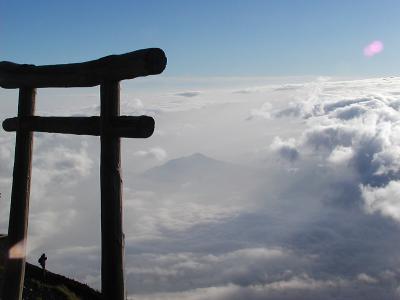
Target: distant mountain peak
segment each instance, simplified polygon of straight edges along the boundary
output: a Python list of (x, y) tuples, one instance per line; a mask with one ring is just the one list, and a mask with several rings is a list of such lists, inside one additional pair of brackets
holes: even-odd
[(159, 166), (153, 168), (149, 170), (144, 173), (145, 176), (153, 176), (160, 177), (171, 176), (171, 175), (179, 177), (182, 176), (186, 177), (189, 173), (193, 173), (200, 174), (198, 173), (206, 174), (209, 172), (213, 172), (224, 169), (231, 164), (221, 161), (220, 161), (197, 152), (190, 155), (177, 158), (170, 160), (163, 164)]
[(186, 157), (199, 158), (208, 158), (207, 156), (201, 153), (197, 152), (195, 153), (194, 153), (191, 155), (190, 155)]
[(161, 193), (172, 192), (176, 192), (182, 188), (187, 192), (191, 190), (192, 193), (204, 192), (204, 190), (211, 190), (215, 191), (223, 189), (226, 191), (231, 190), (237, 187), (237, 182), (243, 184), (251, 179), (255, 176), (254, 171), (245, 167), (236, 164), (215, 159), (207, 156), (201, 153), (194, 153), (189, 155), (173, 159), (159, 166), (150, 169), (140, 175), (136, 180), (137, 186), (143, 189), (163, 191)]
[(179, 157), (168, 161), (163, 165), (159, 167), (165, 166), (172, 165), (185, 165), (185, 166), (189, 164), (224, 164), (224, 162), (215, 159), (198, 152), (187, 156), (185, 156)]
[(213, 162), (219, 161), (215, 159), (198, 152), (190, 155), (179, 158), (176, 159), (179, 160), (198, 160), (211, 161), (215, 161)]

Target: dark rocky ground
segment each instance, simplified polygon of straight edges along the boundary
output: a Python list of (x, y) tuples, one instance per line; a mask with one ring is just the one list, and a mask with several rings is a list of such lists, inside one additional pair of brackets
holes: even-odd
[(43, 274), (42, 269), (31, 264), (27, 263), (26, 269), (23, 295), (23, 299), (28, 300), (36, 300), (40, 299), (47, 300), (75, 300), (80, 299), (84, 300), (88, 299), (93, 300), (101, 299), (101, 293), (84, 284), (55, 273), (47, 272), (44, 277)]
[[(23, 300), (101, 300), (101, 293), (93, 289), (86, 285), (61, 275), (46, 271), (45, 277), (43, 274), (42, 269), (27, 262), (26, 266), (23, 295)], [(6, 237), (0, 234), (0, 296), (3, 281), (5, 244)]]

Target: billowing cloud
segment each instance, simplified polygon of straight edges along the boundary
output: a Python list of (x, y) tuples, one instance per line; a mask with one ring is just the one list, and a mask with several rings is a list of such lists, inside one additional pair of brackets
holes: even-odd
[(167, 153), (163, 148), (159, 147), (154, 147), (147, 150), (140, 150), (134, 153), (134, 155), (139, 157), (157, 159), (155, 160), (161, 161), (167, 158)]
[(271, 114), (270, 112), (271, 108), (271, 104), (267, 102), (268, 103), (264, 103), (262, 107), (259, 109), (252, 109), (250, 113), (250, 116), (245, 120), (251, 120), (254, 118), (259, 117), (267, 119), (271, 118)]
[(392, 180), (386, 185), (382, 187), (372, 187), (368, 185), (361, 185), (362, 195), (365, 200), (366, 206), (367, 211), (371, 212), (379, 212), (386, 216), (393, 218), (398, 221), (400, 221), (400, 181), (396, 181)]
[(350, 147), (337, 146), (331, 153), (327, 159), (330, 162), (334, 164), (347, 164), (352, 159), (353, 155), (353, 149)]
[(289, 162), (293, 162), (297, 160), (299, 157), (299, 153), (296, 148), (295, 139), (291, 138), (286, 141), (283, 140), (279, 137), (275, 137), (275, 138), (270, 147), (273, 151), (277, 152), (281, 157), (289, 161)]
[[(400, 174), (400, 134), (400, 112), (397, 105), (398, 99), (390, 93), (393, 86), (397, 81), (393, 80), (385, 92), (378, 88), (375, 93), (351, 98), (346, 86), (341, 89), (337, 87), (333, 91), (342, 93), (341, 98), (336, 94), (332, 95), (332, 88), (329, 82), (321, 82), (321, 88), (311, 90), (308, 98), (312, 101), (300, 101), (289, 106), (296, 107), (296, 113), (291, 115), (307, 119), (307, 128), (301, 136), (291, 141), (291, 145), (297, 144), (296, 151), (315, 155), (323, 162), (339, 165), (358, 175), (360, 188), (368, 210), (381, 212), (386, 215), (399, 219), (397, 211), (400, 206), (396, 200), (395, 187)], [(290, 154), (295, 154), (293, 147), (289, 148), (277, 137), (271, 147), (282, 156), (284, 151), (290, 159)], [(276, 119), (287, 115), (288, 108), (282, 108), (273, 112)], [(366, 80), (367, 87), (371, 82)]]

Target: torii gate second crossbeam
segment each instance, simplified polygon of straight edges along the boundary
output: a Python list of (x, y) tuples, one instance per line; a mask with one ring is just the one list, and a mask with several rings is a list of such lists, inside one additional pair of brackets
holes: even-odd
[[(101, 239), (102, 258), (101, 271), (102, 293), (104, 299), (124, 300), (126, 296), (124, 282), (124, 238), (122, 224), (122, 183), (120, 171), (120, 138), (146, 138), (152, 135), (154, 128), (154, 119), (147, 116), (120, 116), (119, 81), (142, 76), (159, 74), (165, 69), (167, 60), (163, 50), (156, 48), (150, 48), (119, 55), (108, 56), (94, 61), (72, 64), (40, 66), (15, 64), (10, 62), (0, 62), (0, 87), (10, 89), (19, 88), (18, 117), (7, 119), (3, 122), (3, 128), (7, 131), (16, 131), (16, 141), (8, 234), (9, 248), (3, 288), (3, 300), (20, 300), (22, 295), (25, 267), (31, 169), (33, 131), (100, 136), (101, 144), (100, 174), (101, 196)], [(36, 88), (57, 87), (88, 87), (100, 85), (100, 116), (86, 117), (42, 117), (34, 116)]]

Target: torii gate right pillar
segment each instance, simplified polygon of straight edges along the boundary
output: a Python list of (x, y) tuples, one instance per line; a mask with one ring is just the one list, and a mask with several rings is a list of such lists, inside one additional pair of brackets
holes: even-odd
[(122, 203), (122, 187), (121, 172), (120, 149), (120, 137), (112, 134), (110, 129), (112, 119), (119, 116), (120, 107), (119, 90), (119, 82), (110, 82), (102, 83), (100, 89), (100, 99), (101, 107), (100, 111), (101, 149), (100, 175), (101, 189), (101, 213), (102, 255), (101, 270), (102, 293), (104, 299), (125, 299), (124, 260), (124, 239), (122, 219), (123, 214)]

